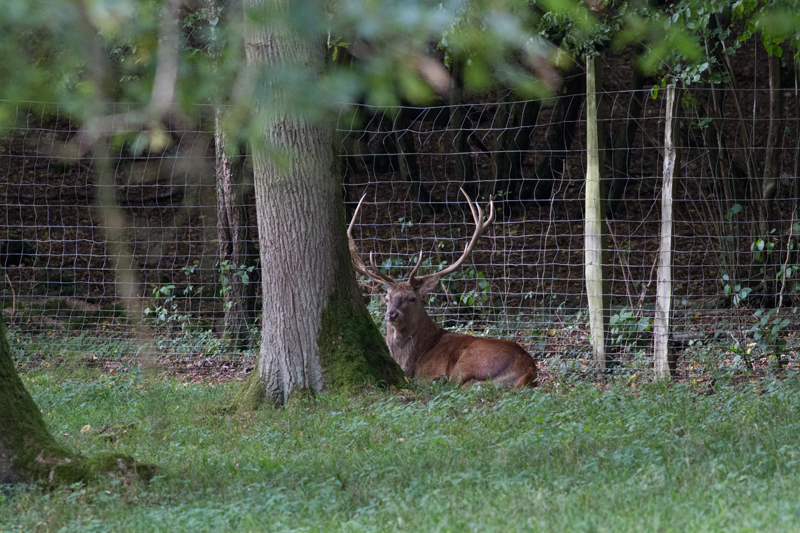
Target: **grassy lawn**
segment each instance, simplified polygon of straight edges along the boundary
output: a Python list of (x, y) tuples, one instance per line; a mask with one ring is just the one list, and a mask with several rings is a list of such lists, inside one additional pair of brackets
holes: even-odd
[(218, 415), (218, 407), (231, 398), (240, 384), (196, 385), (129, 372), (110, 376), (89, 369), (30, 371), (23, 376), (54, 434), (68, 445), (89, 455), (108, 450), (134, 454), (138, 460), (160, 464), (160, 475), (149, 485), (126, 485), (108, 477), (91, 486), (78, 486), (48, 493), (37, 489), (0, 491), (0, 531), (189, 531), (715, 531), (800, 531), (800, 377), (735, 385), (718, 384), (712, 394), (705, 384), (656, 385), (625, 379), (605, 387), (585, 382), (560, 383), (541, 390), (503, 391), (490, 388), (455, 389), (443, 384), (415, 385), (404, 391), (371, 391), (355, 397), (323, 395), (315, 399), (295, 399), (287, 408), (234, 415)]

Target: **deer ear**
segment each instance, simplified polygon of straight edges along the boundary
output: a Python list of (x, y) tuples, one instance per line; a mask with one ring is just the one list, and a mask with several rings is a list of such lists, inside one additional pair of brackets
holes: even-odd
[(435, 277), (427, 278), (423, 280), (419, 287), (414, 288), (418, 294), (423, 295), (427, 294), (433, 290), (438, 284), (440, 280)]

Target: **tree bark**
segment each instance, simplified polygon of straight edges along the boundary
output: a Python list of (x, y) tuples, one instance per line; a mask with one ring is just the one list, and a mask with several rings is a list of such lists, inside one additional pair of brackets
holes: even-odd
[(23, 384), (14, 366), (3, 321), (0, 316), (0, 485), (7, 484), (38, 482), (51, 486), (86, 481), (96, 477), (100, 472), (149, 479), (154, 473), (154, 467), (137, 463), (132, 457), (116, 454), (103, 454), (89, 459), (68, 450), (56, 441), (49, 432), (38, 408)]
[[(396, 382), (402, 373), (394, 361), (366, 309), (358, 289), (350, 261), (346, 239), (340, 177), (334, 166), (331, 125), (321, 122), (311, 122), (291, 111), (290, 91), (298, 89), (278, 85), (276, 81), (268, 81), (256, 91), (254, 116), (269, 108), (252, 148), (262, 274), (263, 306), (262, 341), (258, 366), (235, 401), (237, 409), (251, 410), (265, 401), (278, 405), (285, 403), (293, 391), (304, 389), (313, 391), (360, 386), (370, 381)], [(255, 68), (304, 70), (315, 77), (322, 73), (325, 57), (324, 41), (301, 36), (281, 18), (287, 2), (269, 1), (271, 13), (263, 27), (248, 26), (246, 37), (247, 62)], [(251, 10), (261, 9), (265, 3), (251, 0), (246, 4)]]
[[(780, 222), (776, 220), (775, 200), (778, 190), (780, 142), (783, 131), (783, 119), (784, 107), (780, 73), (781, 59), (771, 54), (768, 59), (769, 79), (769, 124), (766, 145), (763, 176), (760, 182), (758, 204), (760, 238), (768, 242), (772, 240), (771, 231), (777, 231), (780, 236)], [(773, 253), (765, 254), (763, 258), (763, 270), (764, 298), (768, 305), (777, 305), (777, 293), (776, 274), (780, 264), (781, 248), (782, 240), (775, 244)]]
[(248, 247), (250, 242), (247, 209), (243, 202), (243, 191), (244, 160), (241, 156), (233, 159), (227, 153), (227, 137), (220, 122), (220, 110), (217, 109), (215, 132), (217, 215), (218, 241), (219, 247), (218, 258), (224, 306), (224, 325), (223, 336), (231, 350), (243, 350), (248, 348), (250, 344), (248, 313), (246, 302), (256, 296), (253, 290), (256, 281), (250, 282), (250, 276), (256, 264), (249, 260)]

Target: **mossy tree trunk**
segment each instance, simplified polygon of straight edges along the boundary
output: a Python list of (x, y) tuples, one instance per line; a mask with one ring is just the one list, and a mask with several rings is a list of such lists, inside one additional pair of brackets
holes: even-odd
[[(254, 409), (264, 402), (280, 405), (297, 389), (320, 391), (326, 389), (358, 387), (368, 382), (396, 382), (402, 375), (367, 311), (358, 289), (349, 256), (339, 174), (335, 171), (331, 125), (323, 122), (311, 122), (292, 112), (289, 89), (270, 82), (256, 91), (256, 114), (269, 108), (268, 118), (260, 125), (259, 138), (252, 143), (262, 273), (263, 305), (262, 343), (257, 367), (235, 401), (237, 409)], [(285, 10), (285, 2), (268, 1), (272, 15), (264, 26), (248, 27), (246, 47), (248, 64), (256, 68), (289, 68), (305, 70), (315, 76), (323, 70), (325, 57), (324, 41), (301, 36), (273, 14)], [(252, 0), (247, 4), (250, 10), (262, 9), (265, 3)]]
[(15, 368), (6, 335), (4, 324), (0, 316), (0, 484), (42, 482), (50, 486), (90, 480), (102, 472), (106, 472), (149, 479), (153, 473), (153, 466), (137, 464), (133, 458), (116, 454), (106, 454), (92, 458), (86, 458), (70, 451), (57, 442), (49, 432), (37, 406), (23, 384)]

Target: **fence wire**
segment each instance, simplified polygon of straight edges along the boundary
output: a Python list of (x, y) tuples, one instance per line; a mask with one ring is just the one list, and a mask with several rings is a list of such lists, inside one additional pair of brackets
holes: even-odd
[[(114, 138), (112, 153), (82, 153), (80, 138), (87, 134), (56, 106), (18, 104), (15, 126), (0, 130), (0, 197), (3, 203), (3, 313), (19, 358), (71, 358), (108, 363), (124, 356), (135, 361), (141, 342), (115, 283), (117, 263), (97, 209), (97, 167), (108, 160), (115, 168), (114, 194), (127, 222), (124, 245), (131, 252), (140, 287), (139, 299), (160, 360), (185, 364), (241, 365), (258, 351), (260, 292), (252, 169), (244, 162), (244, 178), (237, 185), (249, 236), (248, 261), (231, 274), (221, 267), (214, 127), (213, 117), (199, 116), (195, 126), (172, 125), (166, 149), (154, 150), (135, 132)], [(367, 196), (353, 232), (364, 255), (372, 251), (384, 272), (398, 279), (406, 278), (421, 251), (425, 273), (442, 268), (459, 258), (475, 227), (461, 189), (485, 207), (492, 197), (498, 217), (459, 272), (447, 276), (430, 296), (428, 312), (448, 329), (514, 339), (532, 352), (551, 375), (577, 375), (592, 369), (583, 263), (583, 219), (586, 166), (584, 90), (579, 79), (565, 80), (566, 94), (548, 100), (481, 102), (423, 108), (346, 105), (336, 125), (348, 217), (363, 194)], [(798, 96), (787, 90), (777, 115), (768, 90), (682, 89), (677, 119), (679, 149), (674, 181), (673, 292), (670, 350), (677, 376), (695, 378), (724, 369), (731, 372), (795, 366), (800, 288), (796, 281), (799, 190)], [(600, 101), (609, 238), (604, 259), (610, 300), (610, 351), (623, 369), (637, 374), (652, 369), (652, 330), (660, 231), (665, 108), (663, 93), (650, 90), (603, 92)], [(234, 352), (225, 336), (226, 291), (232, 274), (248, 281), (241, 295), (250, 340)], [(376, 322), (382, 318), (382, 289), (363, 279), (362, 288)]]

